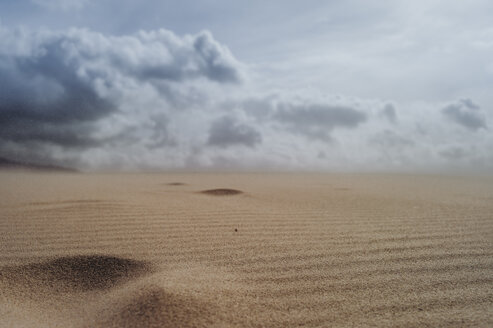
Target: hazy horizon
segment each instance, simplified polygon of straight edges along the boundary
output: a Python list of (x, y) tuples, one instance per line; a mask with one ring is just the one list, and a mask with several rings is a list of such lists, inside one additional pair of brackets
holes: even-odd
[(73, 167), (86, 171), (278, 171), (493, 173), (493, 136), (490, 124), (492, 118), (493, 26), (489, 13), (493, 10), (493, 3), (484, 0), (439, 2), (435, 1), (283, 1), (236, 3), (225, 1), (199, 1), (21, 0), (0, 3), (0, 157), (13, 160)]

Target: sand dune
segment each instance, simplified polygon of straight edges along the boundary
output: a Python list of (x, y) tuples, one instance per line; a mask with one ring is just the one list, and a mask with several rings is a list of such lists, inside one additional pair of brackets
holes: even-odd
[(475, 327), (493, 327), (493, 178), (386, 175), (276, 174), (95, 174), (0, 172), (0, 327), (328, 327), (332, 326)]
[(35, 293), (38, 288), (43, 287), (51, 289), (54, 292), (63, 292), (61, 291), (73, 292), (108, 289), (117, 286), (132, 277), (140, 275), (150, 270), (150, 266), (141, 261), (131, 260), (108, 256), (95, 255), (87, 256), (80, 255), (71, 257), (62, 257), (52, 260), (40, 263), (36, 263), (11, 267), (5, 267), (0, 269), (0, 280), (6, 283), (18, 285), (16, 288), (23, 288), (27, 286), (33, 288), (32, 293)]
[(202, 191), (201, 193), (209, 195), (218, 196), (228, 196), (242, 194), (243, 192), (239, 190), (226, 188), (218, 188), (216, 189), (211, 189)]

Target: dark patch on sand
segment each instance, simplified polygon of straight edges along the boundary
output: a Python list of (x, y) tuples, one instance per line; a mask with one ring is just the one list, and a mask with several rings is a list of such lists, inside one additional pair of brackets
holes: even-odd
[(168, 183), (165, 185), (172, 186), (185, 186), (186, 184), (187, 183), (177, 182), (170, 182), (172, 183)]
[(140, 290), (135, 294), (123, 301), (122, 305), (115, 307), (112, 314), (103, 319), (98, 320), (94, 327), (183, 327), (207, 327), (214, 325), (213, 315), (219, 311), (209, 304), (201, 302), (193, 298), (166, 292), (165, 290), (156, 286), (149, 286)]
[(242, 194), (243, 192), (239, 190), (234, 189), (220, 188), (218, 189), (213, 189), (201, 191), (202, 194), (204, 194), (216, 196), (228, 196)]
[(29, 290), (35, 292), (44, 290), (48, 292), (80, 292), (100, 290), (106, 290), (152, 271), (151, 265), (147, 262), (110, 256), (98, 255), (80, 255), (82, 256), (63, 257), (43, 262), (11, 267), (0, 268), (0, 283), (12, 287), (17, 287), (29, 293)]

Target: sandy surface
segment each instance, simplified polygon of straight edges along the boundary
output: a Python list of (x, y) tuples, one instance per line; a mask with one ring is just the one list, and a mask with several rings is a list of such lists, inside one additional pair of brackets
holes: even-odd
[(0, 327), (320, 327), (340, 326), (459, 327), (493, 327), (493, 178), (389, 175), (271, 174), (92, 174), (0, 172)]

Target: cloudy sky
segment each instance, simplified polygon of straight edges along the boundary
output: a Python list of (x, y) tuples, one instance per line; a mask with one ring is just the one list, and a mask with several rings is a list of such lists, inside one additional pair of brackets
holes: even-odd
[(488, 0), (416, 0), (307, 0), (303, 1), (151, 0), (0, 0), (0, 157), (33, 162), (75, 166), (84, 170), (281, 170), (465, 172), (493, 173), (493, 2)]

